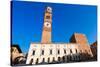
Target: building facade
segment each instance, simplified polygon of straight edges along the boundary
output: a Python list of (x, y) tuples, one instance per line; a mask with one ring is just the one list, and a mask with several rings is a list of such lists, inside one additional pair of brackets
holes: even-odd
[[(37, 44), (31, 43), (31, 44), (28, 55), (27, 62), (25, 63), (30, 64), (46, 63), (61, 62), (67, 62), (71, 60), (75, 61), (76, 59), (76, 61), (79, 60), (79, 51), (78, 44)], [(68, 56), (71, 56), (73, 58), (68, 58)], [(32, 63), (31, 61), (32, 59)]]
[(96, 62), (97, 58), (97, 41), (92, 44), (91, 45), (91, 50), (93, 54), (93, 60), (95, 60)]
[(85, 60), (83, 61), (91, 59), (90, 56), (90, 54), (93, 58), (93, 55), (91, 49), (91, 48), (85, 35), (84, 34), (74, 33), (70, 39), (70, 43), (73, 43), (80, 44), (79, 47), (80, 53), (82, 60), (81, 58), (82, 61)]
[[(31, 43), (30, 46), (27, 58), (26, 64), (41, 64), (56, 63), (69, 62), (80, 61), (87, 60), (93, 56), (89, 45), (86, 37), (84, 34), (81, 34), (77, 33), (73, 34), (70, 40), (70, 43), (52, 43), (51, 36), (52, 36), (51, 31), (52, 33), (52, 9), (51, 7), (47, 7), (45, 11), (44, 17), (44, 21), (42, 35), (41, 43)], [(89, 56), (86, 56), (87, 55)]]

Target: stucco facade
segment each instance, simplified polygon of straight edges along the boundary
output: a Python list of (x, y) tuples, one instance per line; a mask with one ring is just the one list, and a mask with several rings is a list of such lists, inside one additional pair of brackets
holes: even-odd
[[(39, 44), (31, 43), (30, 49), (29, 50), (27, 59), (26, 64), (36, 64), (45, 62), (48, 63), (53, 63), (54, 61), (57, 62), (61, 62), (59, 61), (63, 62), (64, 60), (64, 62), (73, 61), (77, 61), (81, 60), (82, 55), (81, 57), (80, 53), (84, 53), (86, 52), (81, 52), (82, 48), (81, 50), (79, 45), (81, 44), (68, 43), (70, 44)], [(92, 53), (90, 49), (90, 52), (87, 53), (91, 56), (89, 57), (92, 57)], [(71, 58), (68, 58), (68, 56), (71, 56)], [(63, 59), (65, 56), (65, 60)], [(84, 58), (86, 58), (85, 55)], [(32, 62), (30, 61), (33, 60)], [(61, 59), (58, 59), (59, 58)], [(69, 60), (70, 59), (72, 60)]]
[[(60, 57), (62, 62), (63, 60), (61, 59), (65, 56), (70, 55), (77, 54), (78, 57), (79, 55), (79, 51), (78, 44), (37, 44), (31, 43), (31, 44), (28, 55), (26, 64), (30, 64), (31, 60), (33, 59), (32, 65), (33, 64), (46, 62), (47, 63), (52, 63), (54, 61), (59, 61), (58, 58), (59, 57)], [(73, 59), (73, 60), (77, 59), (78, 60), (77, 58)], [(67, 59), (66, 60), (67, 62)]]

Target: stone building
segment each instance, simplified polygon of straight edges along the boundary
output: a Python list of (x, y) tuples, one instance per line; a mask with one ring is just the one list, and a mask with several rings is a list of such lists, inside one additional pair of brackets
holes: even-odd
[[(70, 43), (52, 43), (51, 36), (52, 38), (52, 33), (51, 35), (52, 29), (52, 9), (51, 7), (47, 7), (45, 11), (44, 17), (44, 21), (42, 35), (41, 43), (31, 43), (30, 46), (28, 53), (26, 64), (37, 64), (56, 63), (68, 62), (81, 61), (86, 60), (93, 56), (89, 45), (87, 39), (85, 35), (77, 33), (73, 34), (70, 40)], [(89, 56), (86, 56), (87, 55)]]
[(91, 50), (93, 54), (93, 60), (97, 60), (97, 41), (92, 44), (91, 45)]
[(11, 46), (11, 65), (18, 65), (25, 64), (26, 60), (24, 55), (23, 55), (21, 50), (20, 47), (16, 44), (12, 45)]
[(86, 37), (84, 34), (74, 33), (70, 39), (70, 43), (75, 43), (80, 45), (78, 46), (80, 51), (81, 59), (83, 61), (85, 61), (86, 59), (86, 61), (90, 59), (91, 59), (90, 55), (93, 56), (91, 50), (90, 46)]
[(62, 62), (67, 62), (71, 60), (76, 61), (80, 60), (79, 59), (79, 51), (78, 46), (75, 46), (79, 44), (70, 44), (72, 43), (68, 44), (40, 44), (36, 43), (38, 44), (34, 43), (31, 43), (31, 44), (28, 55), (27, 60), (26, 64), (27, 63), (28, 64), (33, 64), (44, 63), (48, 63), (59, 62), (57, 63)]

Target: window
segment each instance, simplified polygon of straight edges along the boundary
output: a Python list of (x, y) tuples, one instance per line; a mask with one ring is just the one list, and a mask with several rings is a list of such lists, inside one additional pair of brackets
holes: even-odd
[(76, 56), (76, 59), (79, 60), (79, 56)]
[(50, 54), (52, 54), (52, 50), (50, 50)]
[(33, 63), (33, 59), (31, 59), (29, 64), (32, 64)]
[(58, 57), (58, 61), (61, 61), (61, 59), (62, 58)]
[(65, 62), (65, 56), (62, 57), (63, 62)]
[(53, 63), (55, 61), (55, 57), (53, 57)]
[(38, 64), (39, 59), (37, 57), (36, 64)]
[(85, 49), (85, 53), (88, 53), (87, 49), (86, 51)]
[(70, 58), (68, 54), (67, 59), (68, 62)]
[(76, 52), (77, 54), (77, 50), (76, 48)]
[(66, 50), (64, 48), (64, 54), (66, 54)]
[(82, 53), (82, 50), (80, 50), (80, 53)]
[(35, 55), (35, 50), (33, 50), (33, 55)]
[(42, 55), (44, 55), (44, 50), (42, 50)]
[(70, 54), (69, 58), (70, 62), (72, 60), (72, 56)]
[(50, 16), (46, 16), (46, 19), (50, 19)]
[(58, 54), (60, 54), (60, 51), (58, 49)]
[(42, 62), (45, 62), (45, 58), (43, 58)]
[(48, 58), (48, 64), (50, 62), (50, 58)]
[(72, 50), (70, 48), (70, 53), (72, 53)]

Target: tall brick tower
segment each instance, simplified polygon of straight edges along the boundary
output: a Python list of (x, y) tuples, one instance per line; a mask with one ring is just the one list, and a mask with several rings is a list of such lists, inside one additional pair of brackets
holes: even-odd
[(52, 24), (52, 8), (51, 7), (47, 7), (45, 11), (44, 17), (44, 21), (42, 34), (42, 38), (41, 43), (51, 43), (51, 30), (52, 26), (51, 28)]

